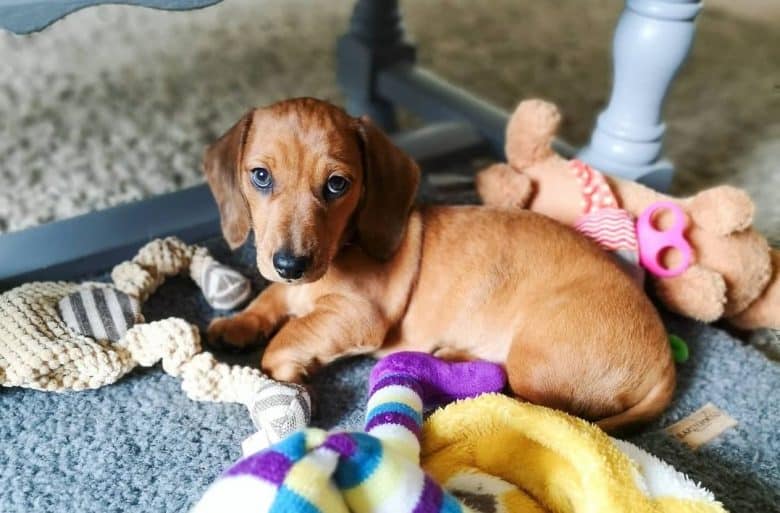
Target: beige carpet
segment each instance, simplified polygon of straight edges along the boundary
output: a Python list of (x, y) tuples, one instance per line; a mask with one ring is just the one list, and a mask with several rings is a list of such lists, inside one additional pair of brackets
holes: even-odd
[[(172, 13), (122, 6), (107, 6), (80, 11), (40, 34), (29, 36), (0, 35), (0, 231), (14, 230), (198, 183), (201, 149), (250, 106), (294, 95), (314, 95), (340, 101), (333, 73), (333, 48), (336, 37), (344, 30), (352, 2), (345, 0), (229, 0), (213, 8), (186, 13)], [(576, 145), (584, 143), (609, 91), (609, 47), (614, 25), (623, 3), (616, 0), (537, 2), (494, 0), (480, 4), (467, 0), (418, 0), (403, 2), (409, 31), (419, 44), (421, 61), (446, 77), (508, 108), (524, 97), (540, 95), (558, 102), (568, 115), (565, 136)], [(698, 35), (691, 60), (671, 93), (668, 105), (668, 153), (679, 167), (675, 190), (683, 194), (726, 181), (747, 188), (760, 205), (758, 225), (770, 236), (780, 239), (780, 203), (778, 198), (780, 148), (780, 2), (714, 0), (699, 17)]]

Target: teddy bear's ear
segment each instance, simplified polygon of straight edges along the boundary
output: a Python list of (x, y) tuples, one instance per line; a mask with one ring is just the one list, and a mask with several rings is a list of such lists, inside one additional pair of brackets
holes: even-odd
[(561, 122), (561, 115), (558, 109), (554, 104), (538, 99), (523, 100), (517, 107), (511, 117), (507, 126), (505, 151), (510, 165), (519, 171), (551, 156), (553, 152), (551, 145), (554, 137), (557, 133)]
[(703, 229), (717, 235), (726, 235), (749, 228), (753, 221), (755, 206), (746, 191), (730, 186), (719, 186), (701, 192), (690, 199), (689, 211), (695, 223)]

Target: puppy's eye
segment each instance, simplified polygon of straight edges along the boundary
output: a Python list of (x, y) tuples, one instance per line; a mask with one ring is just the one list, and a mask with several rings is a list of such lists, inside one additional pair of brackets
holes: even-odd
[(345, 193), (349, 188), (350, 184), (349, 180), (342, 176), (334, 174), (327, 179), (324, 194), (327, 200), (334, 199), (339, 197)]
[(261, 190), (266, 190), (270, 188), (273, 184), (273, 179), (269, 170), (265, 168), (258, 167), (251, 170), (251, 181), (254, 187)]

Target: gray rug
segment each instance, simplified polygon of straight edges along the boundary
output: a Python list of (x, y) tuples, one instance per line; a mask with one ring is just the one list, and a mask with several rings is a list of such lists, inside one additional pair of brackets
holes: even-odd
[[(114, 385), (93, 391), (57, 394), (18, 389), (0, 389), (0, 509), (3, 513), (130, 512), (185, 512), (217, 475), (240, 455), (240, 441), (254, 431), (244, 406), (190, 402), (179, 388), (179, 381), (154, 368), (137, 370)], [(777, 407), (780, 369), (754, 349), (713, 328), (668, 317), (670, 330), (688, 340), (692, 359), (679, 367), (679, 387), (673, 404), (660, 420), (629, 440), (664, 459), (708, 488), (733, 512), (774, 512), (780, 503), (780, 412)], [(315, 377), (314, 384), (316, 410), (314, 424), (323, 427), (359, 428), (364, 411), (367, 375), (373, 360), (356, 358), (334, 364)], [(739, 421), (739, 425), (694, 453), (661, 430), (708, 402), (712, 402)], [(174, 279), (165, 284), (146, 304), (145, 313), (150, 321), (176, 314), (205, 327), (212, 313), (189, 280)], [(253, 276), (251, 248), (228, 257), (223, 243), (211, 243), (217, 256)], [(256, 364), (260, 352), (242, 356), (219, 354), (226, 361)]]

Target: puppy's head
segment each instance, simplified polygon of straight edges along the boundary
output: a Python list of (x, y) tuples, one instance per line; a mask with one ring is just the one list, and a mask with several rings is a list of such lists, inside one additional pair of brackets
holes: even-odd
[(388, 259), (400, 244), (419, 181), (419, 169), (412, 159), (395, 147), (386, 135), (366, 118), (353, 118), (337, 107), (319, 100), (304, 98), (284, 101), (250, 111), (206, 151), (204, 159), (205, 174), (220, 210), (223, 235), (233, 249), (246, 240), (250, 229), (254, 231), (257, 250), (257, 267), (266, 279), (285, 282), (309, 282), (320, 279), (343, 244), (354, 237), (368, 255), (383, 260)]

